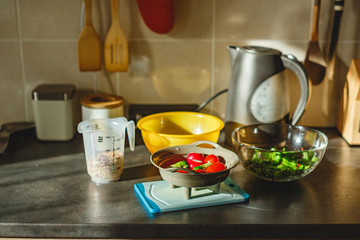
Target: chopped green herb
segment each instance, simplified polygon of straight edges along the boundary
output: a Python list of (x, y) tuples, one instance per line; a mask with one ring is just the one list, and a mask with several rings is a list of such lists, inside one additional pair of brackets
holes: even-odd
[(281, 149), (271, 148), (270, 151), (262, 152), (256, 149), (252, 159), (245, 161), (244, 166), (252, 171), (258, 175), (265, 178), (275, 180), (283, 180), (293, 176), (294, 177), (300, 175), (304, 173), (319, 160), (313, 151), (290, 152), (283, 148)]
[(200, 165), (192, 169), (195, 170), (193, 171), (200, 169), (205, 169), (209, 167), (209, 166), (213, 164), (211, 163), (206, 163), (201, 165)]
[(174, 164), (170, 165), (171, 167), (180, 168), (188, 168), (188, 164), (187, 161), (180, 161)]

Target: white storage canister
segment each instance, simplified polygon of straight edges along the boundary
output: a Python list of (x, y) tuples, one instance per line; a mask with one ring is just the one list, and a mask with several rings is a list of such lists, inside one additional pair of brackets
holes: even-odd
[(37, 86), (32, 92), (32, 98), (36, 130), (37, 137), (39, 140), (50, 141), (66, 141), (70, 140), (74, 137), (76, 130), (76, 125), (74, 113), (75, 106), (75, 102), (74, 98), (76, 90), (74, 85), (68, 84), (43, 84)]
[(111, 118), (119, 117), (124, 116), (124, 112), (123, 105), (124, 100), (121, 96), (109, 94), (92, 94), (94, 95), (89, 95), (81, 98), (82, 112), (82, 120), (94, 119)]

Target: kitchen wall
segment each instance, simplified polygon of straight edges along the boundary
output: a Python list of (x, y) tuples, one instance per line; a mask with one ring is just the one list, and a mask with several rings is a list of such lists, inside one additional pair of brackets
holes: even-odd
[[(34, 120), (30, 92), (40, 83), (75, 83), (80, 95), (90, 91), (94, 91), (118, 94), (124, 97), (126, 106), (136, 103), (200, 103), (219, 91), (228, 87), (230, 72), (230, 65), (227, 46), (231, 44), (241, 45), (254, 44), (276, 48), (285, 53), (293, 53), (300, 61), (304, 60), (310, 33), (313, 0), (175, 0), (175, 26), (169, 34), (157, 34), (148, 29), (142, 19), (135, 0), (119, 0), (119, 8), (121, 25), (129, 41), (130, 63), (129, 71), (124, 73), (109, 73), (103, 70), (96, 72), (80, 72), (78, 68), (77, 43), (82, 27), (80, 23), (82, 4), (82, 0), (0, 0), (0, 124), (11, 121)], [(331, 84), (325, 81), (320, 85), (313, 88), (311, 101), (307, 111), (300, 123), (304, 125), (321, 126), (334, 126), (342, 87), (352, 58), (360, 58), (360, 1), (346, 0), (341, 26), (337, 53), (336, 78)], [(93, 0), (93, 21), (100, 38), (104, 40), (111, 23), (110, 0)], [(328, 50), (332, 23), (332, 0), (322, 0), (320, 19), (320, 45), (326, 55)], [(205, 111), (223, 118), (225, 114), (226, 94), (223, 94), (206, 107)], [(296, 105), (298, 87), (293, 75), (288, 73), (292, 90), (291, 107)]]

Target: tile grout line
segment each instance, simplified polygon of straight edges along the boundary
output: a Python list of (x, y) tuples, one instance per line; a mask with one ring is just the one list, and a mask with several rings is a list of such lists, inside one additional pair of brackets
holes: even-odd
[(19, 0), (16, 0), (15, 4), (16, 4), (17, 25), (18, 35), (18, 43), (19, 51), (20, 65), (22, 80), (23, 89), (23, 93), (24, 99), (23, 98), (24, 104), (25, 118), (28, 122), (29, 120), (29, 111), (27, 101), (26, 95), (27, 97), (26, 90), (26, 85), (25, 68), (24, 57), (23, 53), (22, 36), (20, 26), (20, 15), (19, 4)]
[[(211, 72), (210, 91), (210, 97), (214, 95), (215, 87), (215, 64), (215, 21), (216, 23), (215, 7), (216, 3), (215, 5), (216, 0), (212, 0), (212, 25), (211, 52)], [(210, 106), (210, 111), (212, 112), (214, 111), (214, 107), (212, 102)]]
[[(236, 39), (225, 39), (227, 38), (211, 39), (190, 38), (182, 39), (151, 39), (131, 38), (133, 39), (129, 39), (129, 41), (142, 42), (171, 42), (175, 43), (191, 41), (204, 42), (223, 42), (236, 41)], [(304, 40), (284, 39), (267, 39), (263, 38), (255, 39), (247, 39), (245, 38), (240, 40), (245, 41), (256, 41), (277, 42), (281, 42), (296, 43), (300, 44), (304, 43), (308, 43), (309, 40), (305, 39)], [(39, 38), (22, 38), (21, 41), (24, 42), (76, 42), (79, 40), (75, 39), (61, 39)], [(357, 40), (339, 40), (339, 43), (344, 44), (356, 44), (360, 42)], [(0, 39), (0, 42), (10, 42), (17, 41), (17, 39), (9, 38), (2, 38), (4, 39)], [(330, 42), (327, 40), (323, 42)]]
[(120, 72), (117, 72), (116, 75), (116, 87), (115, 94), (121, 96), (120, 89)]

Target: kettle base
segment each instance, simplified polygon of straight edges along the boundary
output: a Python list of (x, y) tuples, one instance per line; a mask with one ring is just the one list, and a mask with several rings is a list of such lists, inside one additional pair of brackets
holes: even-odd
[[(232, 132), (239, 127), (242, 127), (246, 125), (246, 124), (242, 124), (235, 122), (229, 121), (225, 123), (224, 131), (225, 133), (225, 144), (232, 147), (233, 146), (232, 139)], [(283, 118), (279, 120), (274, 122), (275, 123), (285, 123), (289, 124), (291, 122), (290, 118), (290, 114), (288, 112)], [(251, 123), (254, 124), (265, 124), (263, 123), (257, 122), (259, 123)], [(251, 125), (252, 124), (247, 124), (249, 125)]]
[(232, 141), (232, 136), (231, 138), (232, 133), (236, 128), (244, 126), (243, 124), (238, 123), (229, 121), (225, 123), (224, 131), (225, 133), (225, 144), (229, 146), (233, 146)]

